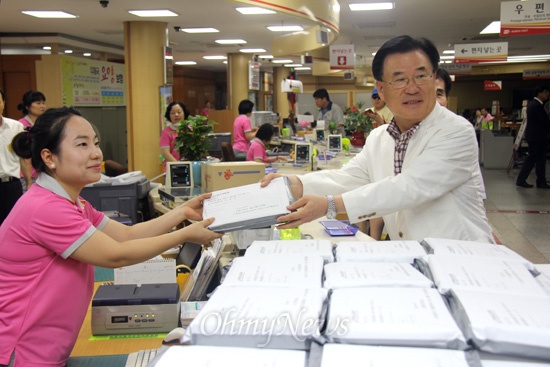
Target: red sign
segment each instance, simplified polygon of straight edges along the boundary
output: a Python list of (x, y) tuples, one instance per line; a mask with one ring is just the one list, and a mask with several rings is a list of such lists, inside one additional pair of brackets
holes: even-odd
[(502, 81), (493, 81), (485, 80), (484, 83), (484, 91), (498, 91), (502, 90)]

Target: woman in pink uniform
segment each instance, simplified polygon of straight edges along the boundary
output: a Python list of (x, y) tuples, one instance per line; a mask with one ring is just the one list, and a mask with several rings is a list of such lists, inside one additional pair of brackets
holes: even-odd
[(176, 138), (178, 134), (177, 129), (177, 125), (179, 122), (188, 118), (190, 114), (190, 112), (182, 102), (174, 101), (168, 105), (164, 116), (167, 122), (167, 126), (161, 133), (160, 142), (159, 142), (161, 153), (164, 158), (164, 171), (166, 171), (166, 162), (174, 162), (180, 160), (180, 154), (175, 148), (176, 142)]
[[(61, 367), (65, 365), (75, 343), (93, 293), (94, 281), (94, 265), (111, 268), (125, 266), (145, 261), (185, 241), (205, 244), (222, 236), (207, 229), (214, 219), (202, 220), (201, 202), (210, 195), (204, 194), (156, 219), (131, 226), (127, 226), (110, 219), (79, 196), (84, 186), (99, 180), (102, 158), (98, 136), (92, 125), (72, 107), (47, 110), (29, 130), (16, 135), (12, 143), (14, 151), (21, 157), (30, 159), (39, 176), (36, 182), (18, 201), (0, 228), (0, 366), (27, 367)], [(182, 229), (167, 233), (187, 218), (198, 221)]]
[(242, 161), (246, 160), (247, 155), (251, 140), (254, 139), (257, 128), (251, 128), (251, 124), (249, 119), (252, 114), (254, 103), (249, 100), (242, 100), (239, 104), (238, 109), (239, 115), (235, 120), (233, 129), (234, 133), (233, 138), (234, 142), (233, 147), (234, 153), (237, 160)]
[[(38, 117), (46, 111), (46, 98), (43, 92), (31, 90), (25, 93), (22, 98), (22, 102), (18, 104), (17, 109), (22, 111), (23, 117), (19, 120), (25, 127), (29, 127), (33, 126)], [(24, 178), (23, 174), (21, 172), (21, 182), (24, 192), (28, 189), (27, 181)], [(35, 169), (31, 167), (31, 177), (34, 182), (38, 176), (38, 174)], [(28, 162), (28, 163), (30, 167), (30, 162)]]

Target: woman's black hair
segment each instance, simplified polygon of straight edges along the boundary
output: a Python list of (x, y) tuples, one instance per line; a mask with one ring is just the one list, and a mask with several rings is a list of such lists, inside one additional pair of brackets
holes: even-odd
[(268, 123), (263, 123), (257, 131), (255, 135), (255, 137), (263, 141), (268, 142), (271, 140), (274, 134), (274, 129), (272, 124)]
[(186, 105), (181, 102), (177, 101), (173, 101), (167, 106), (164, 117), (167, 121), (171, 122), (170, 118), (170, 114), (171, 110), (175, 105), (179, 105), (182, 109), (184, 113), (184, 119), (186, 119), (189, 117), (190, 113), (190, 112), (186, 106)]
[(239, 104), (238, 109), (239, 115), (251, 113), (254, 107), (254, 103), (251, 101), (247, 99), (248, 100), (242, 100)]
[(32, 104), (33, 103), (38, 101), (45, 102), (46, 98), (44, 94), (39, 91), (30, 90), (25, 93), (22, 98), (22, 102), (18, 104), (17, 109), (21, 111), (22, 111), (23, 115), (27, 115), (29, 112), (29, 108)]
[(50, 108), (43, 114), (38, 117), (35, 123), (32, 127), (27, 127), (25, 131), (18, 134), (13, 138), (12, 143), (13, 150), (19, 157), (27, 159), (32, 157), (32, 165), (37, 172), (43, 172), (47, 169), (42, 159), (41, 155), (42, 149), (47, 149), (54, 154), (59, 154), (62, 140), (65, 135), (65, 127), (68, 120), (73, 116), (82, 116), (80, 112), (72, 107)]

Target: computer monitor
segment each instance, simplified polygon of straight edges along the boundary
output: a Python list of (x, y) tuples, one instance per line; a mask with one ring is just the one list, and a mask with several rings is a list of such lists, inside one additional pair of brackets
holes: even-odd
[(280, 129), (278, 125), (273, 125), (273, 129), (274, 133), (273, 137), (280, 137)]
[(194, 185), (193, 181), (192, 168), (192, 163), (189, 161), (178, 161), (176, 162), (167, 162), (166, 173), (165, 186), (168, 188), (192, 188)]
[(324, 141), (325, 139), (325, 130), (323, 129), (317, 129), (315, 130), (316, 134), (316, 141)]
[(342, 149), (342, 136), (340, 135), (329, 135), (327, 139), (327, 149), (331, 151), (341, 151)]
[(296, 143), (295, 146), (295, 163), (300, 164), (308, 164), (311, 162), (312, 150), (312, 145), (308, 143)]

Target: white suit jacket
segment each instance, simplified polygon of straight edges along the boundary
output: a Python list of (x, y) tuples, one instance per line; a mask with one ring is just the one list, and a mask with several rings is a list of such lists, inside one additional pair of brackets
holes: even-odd
[(304, 187), (304, 194), (337, 195), (341, 193), (350, 222), (355, 222), (377, 217), (383, 217), (389, 235), (392, 240), (421, 240), (427, 237), (435, 237), (473, 241), (494, 242), (485, 212), (482, 196), (482, 180), (478, 160), (478, 148), (474, 130), (469, 122), (436, 103), (435, 107), (411, 137), (400, 174), (394, 176), (394, 153), (395, 141), (386, 131), (388, 125), (384, 125), (370, 132), (362, 151), (341, 169), (314, 172), (300, 177)]

